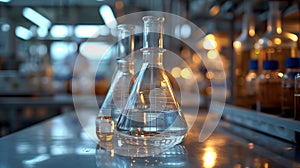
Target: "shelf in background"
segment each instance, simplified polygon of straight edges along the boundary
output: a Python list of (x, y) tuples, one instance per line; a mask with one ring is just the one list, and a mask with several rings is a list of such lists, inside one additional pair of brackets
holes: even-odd
[[(234, 106), (232, 105), (225, 105), (222, 117), (223, 120), (237, 124), (242, 126), (245, 127), (279, 138), (295, 143), (300, 144), (299, 140), (300, 128), (300, 122), (292, 119), (284, 118), (252, 110)], [(222, 109), (221, 105), (216, 104), (210, 108), (213, 110), (217, 111)]]

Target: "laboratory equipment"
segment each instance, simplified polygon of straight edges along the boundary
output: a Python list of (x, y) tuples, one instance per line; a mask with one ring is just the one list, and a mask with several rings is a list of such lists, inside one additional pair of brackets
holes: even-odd
[(122, 140), (126, 143), (135, 145), (139, 145), (147, 147), (171, 147), (183, 141), (187, 133), (188, 128), (179, 103), (177, 99), (170, 81), (163, 67), (163, 55), (165, 50), (163, 48), (163, 33), (162, 35), (164, 18), (157, 16), (146, 16), (142, 18), (144, 22), (143, 43), (143, 63), (132, 88), (126, 106), (119, 119), (115, 131), (120, 140)]
[(108, 136), (108, 139), (102, 138), (101, 137), (106, 135), (109, 136), (113, 136), (114, 126), (118, 119), (127, 101), (130, 92), (129, 88), (133, 75), (134, 70), (133, 69), (133, 64), (134, 42), (134, 25), (123, 24), (118, 26), (118, 35), (119, 33), (118, 40), (119, 38), (118, 45), (117, 68), (114, 74), (112, 82), (108, 92), (104, 100), (97, 116), (96, 123), (96, 134), (100, 140), (110, 140), (113, 138)]

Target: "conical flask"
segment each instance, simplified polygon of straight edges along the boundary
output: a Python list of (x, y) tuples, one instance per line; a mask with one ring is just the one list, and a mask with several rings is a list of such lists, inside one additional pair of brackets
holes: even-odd
[[(98, 137), (101, 141), (111, 141), (114, 129), (114, 123), (116, 123), (121, 113), (124, 108), (128, 98), (130, 90), (129, 87), (131, 80), (133, 76), (133, 66), (134, 34), (134, 26), (132, 25), (123, 24), (118, 26), (119, 35), (118, 40), (118, 51), (117, 64), (117, 68), (113, 76), (112, 82), (108, 92), (103, 102), (96, 119), (96, 133)], [(105, 135), (109, 136), (111, 137), (106, 137)]]
[(140, 145), (148, 147), (154, 146), (157, 147), (167, 147), (175, 145), (183, 141), (187, 133), (188, 128), (180, 107), (175, 95), (171, 84), (163, 67), (162, 59), (164, 51), (162, 47), (163, 42), (162, 29), (163, 17), (149, 16), (143, 17), (144, 25), (144, 40), (142, 52), (143, 52), (143, 63), (141, 69), (136, 78), (136, 80), (132, 87), (129, 98), (124, 110), (121, 115), (116, 126), (116, 133), (120, 139), (127, 143), (135, 145)]
[(269, 1), (269, 9), (267, 23), (267, 30), (263, 36), (256, 42), (254, 46), (255, 48), (255, 52), (258, 56), (259, 66), (259, 72), (262, 72), (263, 62), (265, 60), (274, 60), (279, 62), (279, 68), (280, 72), (285, 72), (285, 62), (286, 58), (291, 57), (298, 57), (297, 50), (297, 42), (298, 38), (297, 35), (284, 31), (281, 20), (280, 1)]
[(250, 59), (257, 59), (255, 54), (254, 51), (255, 37), (255, 33), (254, 16), (252, 10), (252, 2), (249, 0), (248, 1), (244, 1), (245, 13), (243, 17), (242, 27), (242, 31), (239, 37), (235, 40), (233, 44), (235, 51), (236, 56), (235, 59), (235, 80), (233, 84), (234, 84), (234, 100), (236, 105), (239, 106), (245, 107), (249, 107), (249, 103), (247, 98), (246, 83), (246, 77), (248, 73), (249, 68), (248, 67), (248, 63)]

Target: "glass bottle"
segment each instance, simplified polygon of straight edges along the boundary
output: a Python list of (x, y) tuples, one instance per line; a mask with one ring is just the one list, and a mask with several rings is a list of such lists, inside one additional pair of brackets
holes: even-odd
[(294, 88), (295, 84), (294, 83), (296, 74), (299, 73), (300, 73), (300, 69), (299, 63), (300, 59), (298, 58), (287, 58), (286, 61), (286, 71), (284, 75), (283, 74), (282, 87), (282, 95), (281, 108), (282, 112), (280, 116), (289, 118), (293, 118), (294, 116), (294, 94), (295, 90)]
[(249, 60), (249, 71), (247, 75), (246, 76), (246, 85), (247, 103), (247, 107), (252, 109), (256, 109), (256, 90), (255, 85), (256, 79), (258, 75), (258, 60)]
[(249, 69), (248, 66), (248, 61), (251, 59), (257, 59), (257, 58), (254, 52), (255, 36), (255, 27), (254, 18), (251, 5), (251, 1), (245, 1), (245, 13), (243, 17), (242, 24), (242, 31), (239, 37), (235, 40), (233, 44), (235, 51), (236, 56), (235, 59), (235, 72), (234, 93), (234, 97), (235, 103), (238, 107), (239, 106), (247, 107), (248, 105), (246, 102), (247, 94), (246, 87), (246, 83), (245, 79)]
[[(134, 26), (132, 25), (123, 24), (118, 26), (119, 35), (118, 38), (118, 51), (117, 64), (117, 68), (113, 76), (113, 79), (111, 85), (105, 98), (100, 109), (96, 119), (96, 133), (98, 137), (101, 141), (106, 141), (111, 140), (113, 135), (114, 129), (114, 125), (117, 121), (121, 113), (124, 108), (128, 98), (130, 90), (129, 87), (131, 80), (133, 76), (133, 63), (134, 41)], [(105, 135), (110, 136), (106, 138), (108, 139), (102, 138), (106, 136)]]
[(278, 62), (273, 60), (265, 60), (263, 63), (263, 70), (262, 72), (257, 79), (257, 96), (258, 100), (257, 107), (259, 111), (271, 114), (278, 114), (280, 113), (281, 103), (281, 99), (280, 101), (281, 95), (281, 83), (283, 74), (282, 73), (278, 71)]
[(300, 121), (300, 73), (298, 73), (295, 77), (295, 82), (294, 80), (295, 86), (294, 84), (295, 88), (294, 86), (295, 89), (294, 98), (294, 116), (295, 120)]
[(122, 113), (116, 126), (116, 134), (126, 143), (148, 147), (170, 147), (182, 142), (186, 135), (188, 128), (170, 81), (167, 76), (163, 66), (162, 59), (164, 50), (163, 45), (162, 26), (164, 19), (164, 17), (150, 16), (143, 17), (144, 25), (144, 34), (143, 49), (141, 49), (143, 53), (143, 63), (141, 69), (136, 78), (136, 81), (133, 86), (124, 111)]
[(259, 61), (259, 72), (261, 72), (262, 68), (262, 64), (264, 60), (275, 60), (279, 62), (279, 68), (280, 72), (284, 72), (285, 70), (285, 59), (288, 57), (297, 57), (297, 43), (298, 37), (294, 34), (286, 32), (283, 30), (281, 22), (281, 12), (279, 9), (279, 5), (280, 7), (279, 1), (269, 1), (269, 9), (267, 23), (267, 30), (265, 34), (255, 43), (255, 51), (258, 55)]

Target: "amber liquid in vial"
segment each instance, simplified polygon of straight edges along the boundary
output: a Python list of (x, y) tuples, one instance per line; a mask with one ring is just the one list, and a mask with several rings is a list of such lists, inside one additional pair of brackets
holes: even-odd
[(280, 81), (276, 81), (278, 82), (264, 82), (260, 83), (258, 96), (259, 98), (261, 109), (261, 111), (266, 113), (273, 114), (278, 114), (280, 113), (281, 103), (280, 96), (281, 98), (281, 85)]
[(114, 131), (114, 121), (113, 121), (111, 116), (98, 116), (96, 120), (96, 134), (99, 140), (105, 142), (111, 141), (113, 137)]

